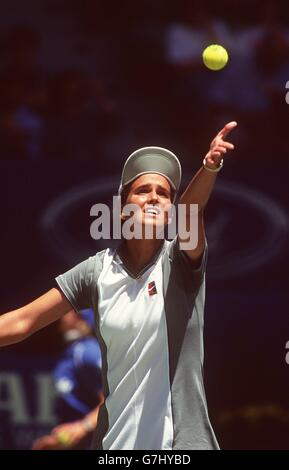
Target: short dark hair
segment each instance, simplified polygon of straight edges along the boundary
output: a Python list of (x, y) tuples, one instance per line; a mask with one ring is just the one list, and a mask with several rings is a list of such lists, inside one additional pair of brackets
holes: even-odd
[(132, 183), (129, 184), (123, 187), (121, 194), (121, 206), (122, 208), (125, 204), (131, 187)]

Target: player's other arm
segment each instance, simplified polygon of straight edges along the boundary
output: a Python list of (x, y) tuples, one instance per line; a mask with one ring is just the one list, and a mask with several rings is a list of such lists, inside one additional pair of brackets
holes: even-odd
[(22, 307), (4, 314), (0, 315), (0, 347), (19, 342), (51, 323), (57, 320), (70, 311), (72, 307), (60, 290), (53, 288), (32, 302)]

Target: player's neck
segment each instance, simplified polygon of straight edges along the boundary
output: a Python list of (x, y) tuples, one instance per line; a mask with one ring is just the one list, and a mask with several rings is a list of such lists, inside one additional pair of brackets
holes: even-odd
[(121, 255), (125, 263), (130, 271), (135, 275), (138, 273), (148, 265), (163, 245), (164, 240), (153, 240), (135, 239), (127, 240), (122, 244)]

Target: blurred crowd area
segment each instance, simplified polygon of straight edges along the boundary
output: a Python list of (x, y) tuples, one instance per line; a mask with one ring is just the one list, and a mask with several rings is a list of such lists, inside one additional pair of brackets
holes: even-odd
[[(0, 167), (2, 171), (3, 214), (2, 247), (3, 283), (1, 295), (1, 311), (6, 311), (30, 301), (48, 288), (51, 278), (75, 264), (73, 256), (67, 267), (56, 248), (55, 253), (48, 247), (49, 236), (43, 240), (39, 222), (40, 215), (56, 194), (61, 194), (92, 174), (106, 177), (118, 174), (127, 155), (138, 147), (152, 145), (168, 147), (179, 155), (185, 172), (200, 164), (209, 141), (227, 121), (237, 120), (239, 124), (232, 141), (237, 140), (235, 161), (241, 159), (234, 173), (234, 184), (247, 179), (254, 189), (270, 193), (272, 186), (279, 198), (288, 200), (286, 172), (288, 105), (285, 100), (289, 78), (289, 3), (285, 1), (214, 0), (124, 0), (117, 2), (94, 0), (10, 0), (1, 4), (0, 29)], [(282, 266), (279, 258), (273, 259), (262, 272), (252, 269), (235, 280), (229, 277), (209, 288), (207, 326), (207, 385), (209, 406), (222, 448), (288, 448), (288, 366), (284, 362), (288, 317), (285, 307), (288, 251), (282, 253)], [(27, 393), (27, 400), (34, 398), (35, 382), (24, 384), (27, 373), (25, 352), (42, 362), (43, 354), (57, 353), (62, 343), (52, 325), (23, 343), (7, 348), (7, 356), (2, 354), (1, 368), (15, 374), (20, 391), (23, 380), (23, 395), (15, 393), (15, 402)], [(236, 247), (238, 242), (244, 249), (262, 244), (257, 208), (247, 202), (252, 195), (250, 191), (242, 203), (254, 221), (248, 230), (244, 230), (244, 217), (236, 204), (236, 220), (231, 217), (232, 210), (227, 208), (212, 236), (217, 239), (220, 256), (226, 251), (234, 251), (239, 264), (246, 262)], [(86, 206), (73, 200), (77, 213), (66, 220), (62, 212), (55, 225), (60, 225), (59, 238), (66, 234), (61, 225), (73, 234), (73, 241), (79, 241), (76, 257), (87, 251), (89, 228)], [(7, 423), (1, 417), (0, 448), (24, 448), (23, 439), (31, 447), (34, 418), (33, 412), (24, 424)], [(202, 51), (208, 44), (219, 43), (227, 49), (230, 58), (226, 67), (217, 73), (209, 70), (202, 64)], [(53, 165), (44, 167), (43, 162), (64, 163), (57, 173)], [(30, 375), (34, 381), (34, 372), (43, 370), (43, 364), (36, 363)], [(9, 356), (16, 354), (17, 364), (13, 370)], [(17, 261), (17, 270), (11, 260), (11, 252)], [(11, 398), (9, 408), (18, 410)], [(271, 253), (264, 247), (264, 259)], [(231, 174), (229, 164), (225, 174)], [(4, 410), (9, 409), (4, 398)], [(225, 193), (228, 202), (231, 193)], [(11, 161), (12, 171), (7, 170)]]
[[(13, 0), (3, 6), (0, 22), (0, 138), (1, 146), (0, 159), (10, 161), (81, 160), (102, 166), (123, 159), (126, 154), (139, 146), (154, 145), (166, 146), (182, 154), (185, 162), (205, 151), (209, 138), (229, 119), (240, 121), (240, 141), (244, 148), (249, 149), (242, 158), (259, 160), (272, 159), (276, 152), (285, 152), (286, 118), (288, 107), (285, 100), (286, 84), (289, 79), (289, 3), (284, 1), (243, 1), (181, 0), (177, 1), (157, 0), (103, 2), (99, 0), (32, 0), (25, 2)], [(212, 72), (204, 67), (201, 56), (203, 49), (211, 43), (222, 44), (228, 51), (230, 57), (228, 65), (220, 72)]]

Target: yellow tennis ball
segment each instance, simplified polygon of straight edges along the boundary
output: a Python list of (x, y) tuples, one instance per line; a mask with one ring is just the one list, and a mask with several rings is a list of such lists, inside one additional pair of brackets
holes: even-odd
[(207, 68), (211, 70), (217, 71), (222, 69), (223, 68), (224, 68), (228, 61), (228, 54), (225, 48), (220, 45), (214, 44), (213, 44), (205, 48), (202, 55), (203, 61)]
[(57, 433), (57, 439), (60, 444), (64, 446), (68, 446), (70, 442), (70, 438), (69, 434), (65, 431), (59, 431), (61, 432)]

